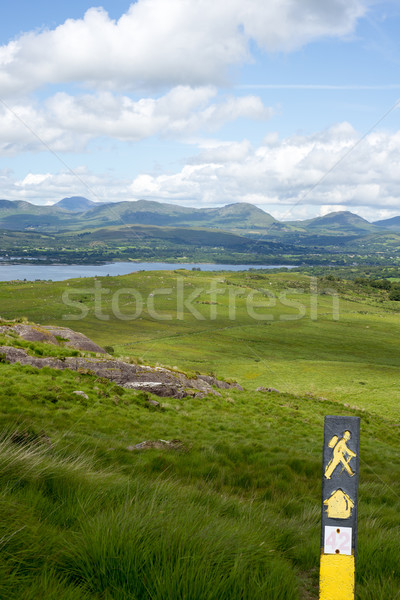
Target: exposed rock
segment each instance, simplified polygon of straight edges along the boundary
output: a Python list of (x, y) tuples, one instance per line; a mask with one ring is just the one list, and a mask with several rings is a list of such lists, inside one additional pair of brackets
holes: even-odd
[[(23, 324), (14, 324), (12, 325), (5, 325), (0, 327), (0, 333), (9, 333), (14, 332), (27, 341), (45, 342), (55, 345), (60, 345), (60, 341), (65, 346), (84, 351), (105, 354), (105, 350), (96, 344), (86, 336), (80, 333), (74, 331), (68, 328), (62, 327), (33, 325)], [(56, 338), (62, 338), (62, 341)]]
[(190, 387), (200, 391), (206, 394), (214, 392), (213, 391), (213, 389), (211, 385), (205, 381), (200, 378), (198, 378), (190, 381)]
[(16, 324), (6, 328), (8, 331), (12, 331), (16, 333), (26, 341), (33, 341), (44, 342), (53, 344), (58, 345), (58, 342), (56, 338), (44, 328), (38, 325)]
[[(38, 368), (47, 367), (64, 370), (68, 369), (83, 373), (89, 373), (108, 380), (127, 389), (134, 389), (147, 391), (162, 397), (169, 397), (182, 398), (189, 396), (202, 397), (209, 394), (221, 396), (212, 386), (221, 389), (229, 389), (233, 387), (243, 390), (237, 383), (231, 384), (207, 375), (200, 375), (191, 379), (177, 370), (171, 370), (160, 367), (139, 366), (109, 357), (40, 357), (31, 356), (23, 349), (10, 346), (0, 346), (0, 353), (3, 360), (24, 365), (30, 365)], [(85, 351), (106, 354), (105, 350), (93, 342), (87, 337), (66, 327), (44, 326), (34, 324), (15, 323), (0, 326), (0, 333), (17, 335), (28, 341), (37, 341), (66, 346)], [(73, 393), (89, 400), (86, 393), (78, 390)]]
[(74, 348), (80, 350), (92, 352), (97, 353), (101, 353), (106, 354), (106, 351), (101, 347), (93, 342), (93, 341), (83, 334), (64, 327), (46, 326), (44, 328), (53, 336), (59, 336), (65, 340), (65, 346)]
[(133, 449), (137, 450), (156, 449), (160, 449), (173, 450), (186, 452), (191, 448), (179, 440), (173, 440), (169, 441), (159, 439), (161, 440), (149, 441), (145, 441), (140, 443), (133, 447), (128, 445), (127, 449), (129, 450)]
[(231, 384), (222, 380), (218, 380), (218, 379), (212, 376), (206, 375), (198, 375), (197, 378), (206, 382), (211, 386), (215, 386), (221, 389), (229, 389), (233, 387), (240, 390), (241, 391), (243, 391), (243, 389), (239, 384), (235, 383)]
[(148, 399), (147, 402), (150, 406), (157, 407), (161, 407), (161, 404), (157, 401), (150, 399)]
[(227, 382), (219, 380), (212, 376), (202, 375), (198, 375), (197, 379), (206, 382), (208, 385), (213, 386), (213, 385), (221, 389), (228, 389), (231, 387)]
[(182, 398), (188, 395), (185, 391), (181, 386), (179, 382), (175, 385), (171, 384), (171, 381), (164, 379), (165, 380), (153, 381), (130, 381), (126, 383), (122, 384), (124, 388), (129, 389), (135, 389), (150, 392), (161, 397), (167, 397)]
[[(4, 355), (6, 360), (12, 363), (18, 362), (23, 365), (31, 365), (38, 368), (47, 367), (64, 370), (68, 369), (83, 373), (93, 374), (111, 381), (127, 389), (134, 389), (147, 391), (162, 397), (184, 398), (190, 395), (194, 395), (202, 397), (208, 394), (221, 395), (211, 387), (208, 382), (201, 378), (188, 378), (182, 373), (159, 367), (154, 368), (140, 365), (135, 365), (119, 360), (103, 357), (66, 357), (62, 359), (51, 357), (40, 358), (31, 356), (23, 349), (15, 348), (11, 346), (0, 346), (0, 354)], [(227, 386), (242, 389), (236, 384), (227, 384), (223, 382), (223, 387)], [(214, 377), (213, 381), (219, 382)]]
[(263, 387), (265, 386), (259, 386), (261, 387), (256, 388), (256, 392), (267, 392), (267, 388)]
[(78, 396), (82, 397), (86, 400), (89, 400), (89, 396), (84, 392), (80, 390), (76, 390), (78, 391), (73, 391), (72, 393)]
[(277, 389), (272, 387), (270, 387), (265, 391), (270, 392), (280, 393), (281, 392)]

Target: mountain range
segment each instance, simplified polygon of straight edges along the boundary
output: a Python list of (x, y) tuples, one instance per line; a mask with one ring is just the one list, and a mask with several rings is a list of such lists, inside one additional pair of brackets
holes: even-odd
[(385, 231), (400, 232), (400, 216), (371, 223), (359, 216), (348, 211), (333, 212), (321, 217), (301, 221), (279, 222), (272, 215), (249, 203), (236, 203), (217, 208), (203, 208), (199, 209), (146, 200), (98, 203), (79, 196), (65, 198), (50, 206), (41, 206), (22, 201), (0, 200), (0, 228), (5, 230), (47, 232), (51, 233), (84, 230), (125, 225), (143, 225), (216, 229), (260, 236), (282, 237), (286, 234), (309, 235), (361, 236)]

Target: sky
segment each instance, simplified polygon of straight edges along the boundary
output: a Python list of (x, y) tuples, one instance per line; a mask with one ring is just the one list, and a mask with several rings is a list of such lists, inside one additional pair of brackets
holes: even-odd
[(99, 202), (145, 199), (201, 208), (247, 201), (283, 220), (305, 219), (347, 209), (371, 221), (399, 215), (400, 153), (400, 1), (394, 0), (139, 0), (132, 2), (121, 0), (71, 0), (67, 3), (42, 0), (17, 0), (3, 5), (0, 23), (0, 198), (50, 205), (65, 197), (77, 195)]

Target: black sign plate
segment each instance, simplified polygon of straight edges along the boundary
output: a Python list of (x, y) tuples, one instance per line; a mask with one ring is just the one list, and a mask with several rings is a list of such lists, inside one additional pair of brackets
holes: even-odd
[(324, 435), (322, 485), (322, 508), (321, 547), (325, 553), (340, 553), (349, 554), (351, 537), (351, 554), (356, 554), (359, 462), (360, 418), (356, 417), (332, 416), (325, 416), (325, 422)]

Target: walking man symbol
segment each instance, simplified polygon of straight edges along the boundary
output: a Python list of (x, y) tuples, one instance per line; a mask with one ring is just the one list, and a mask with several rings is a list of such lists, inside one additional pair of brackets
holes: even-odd
[(342, 464), (342, 469), (340, 474), (345, 470), (351, 478), (355, 474), (350, 465), (352, 458), (356, 457), (356, 453), (347, 447), (347, 443), (351, 437), (350, 431), (346, 430), (341, 438), (337, 441), (339, 437), (335, 436), (329, 441), (329, 447), (333, 448), (333, 457), (325, 468), (325, 478), (330, 479), (338, 465)]

